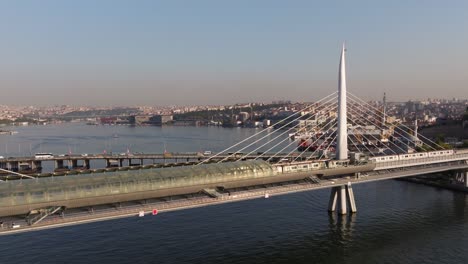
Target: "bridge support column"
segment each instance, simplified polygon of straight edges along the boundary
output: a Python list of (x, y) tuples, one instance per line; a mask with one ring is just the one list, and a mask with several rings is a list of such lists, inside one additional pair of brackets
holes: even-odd
[(465, 187), (468, 187), (468, 172), (466, 171), (465, 171), (463, 176), (464, 180)]
[(457, 170), (459, 171), (454, 171), (454, 179), (457, 184), (463, 185), (463, 186), (468, 188), (468, 170)]
[(337, 186), (332, 188), (330, 195), (328, 210), (329, 212), (333, 212), (336, 210), (336, 206), (339, 201), (339, 209), (338, 213), (343, 215), (348, 213), (347, 212), (347, 207), (349, 203), (350, 207), (350, 213), (356, 213), (357, 211), (354, 195), (354, 193), (352, 189), (351, 183), (346, 184), (348, 185)]
[(349, 181), (348, 184), (346, 186), (346, 191), (348, 200), (350, 204), (351, 211), (352, 213), (356, 213), (357, 211), (354, 195), (354, 194), (351, 183)]
[(83, 167), (87, 169), (90, 169), (90, 160), (88, 159), (84, 159), (83, 162)]
[(339, 214), (343, 215), (347, 214), (347, 204), (346, 187), (344, 186), (340, 186), (339, 196), (340, 200), (340, 205)]
[(334, 212), (336, 208), (336, 207), (338, 192), (340, 189), (340, 187), (333, 187), (331, 190), (329, 202), (328, 209), (329, 212)]
[(60, 169), (64, 168), (64, 161), (62, 160), (55, 160), (55, 169)]
[(15, 172), (19, 170), (19, 162), (17, 161), (9, 161), (11, 162), (7, 162), (7, 169), (11, 171), (15, 171)]
[(33, 160), (31, 163), (31, 167), (34, 171), (36, 169), (40, 171), (41, 169), (42, 171), (42, 162), (39, 160)]

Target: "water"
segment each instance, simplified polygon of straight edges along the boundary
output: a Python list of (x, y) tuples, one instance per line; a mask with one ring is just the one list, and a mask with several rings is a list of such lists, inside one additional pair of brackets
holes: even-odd
[[(23, 156), (32, 156), (36, 153), (44, 152), (56, 154), (110, 153), (114, 154), (132, 152), (152, 153), (175, 152), (202, 152), (207, 151), (219, 152), (262, 130), (260, 129), (251, 129), (212, 127), (181, 127), (165, 126), (161, 127), (151, 126), (142, 127), (122, 126), (92, 126), (81, 123), (68, 123), (62, 124), (43, 126), (11, 127), (1, 128), (5, 130), (16, 130), (19, 134), (9, 135), (0, 135), (0, 156), (8, 157)], [(261, 147), (260, 151), (273, 151), (289, 152), (295, 149), (297, 144), (287, 139), (288, 131), (284, 130), (270, 136), (266, 131), (255, 137), (250, 142), (261, 140), (242, 151), (246, 154), (250, 151)], [(42, 161), (43, 172), (52, 172), (54, 165), (53, 161), (46, 162)], [(105, 166), (104, 160), (91, 162), (93, 168)], [(265, 140), (273, 140), (271, 145), (262, 146)], [(278, 144), (277, 148), (270, 147)], [(240, 149), (236, 148), (231, 151)]]
[[(464, 194), (406, 182), (390, 180), (353, 186), (359, 212), (351, 217), (330, 216), (327, 212), (328, 190), (320, 190), (282, 196), (166, 213), (142, 218), (136, 217), (0, 237), (0, 263), (468, 263), (468, 197)], [(119, 144), (114, 144), (113, 148), (125, 148), (128, 143), (134, 148), (143, 148), (163, 150), (165, 144), (179, 151), (196, 151), (201, 147), (215, 151), (251, 134), (255, 130), (183, 127), (169, 128), (90, 127), (78, 124), (57, 126), (20, 128), (20, 134), (0, 139), (0, 146), (26, 140), (36, 146), (42, 142), (42, 147), (57, 153), (63, 147), (58, 142), (76, 142), (81, 151), (91, 152), (98, 148), (97, 143), (119, 132)], [(60, 134), (75, 135), (68, 138)]]

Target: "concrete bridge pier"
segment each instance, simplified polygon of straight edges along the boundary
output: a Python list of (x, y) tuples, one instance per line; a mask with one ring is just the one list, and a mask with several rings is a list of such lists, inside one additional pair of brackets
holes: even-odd
[[(135, 159), (129, 158), (128, 161), (129, 166), (138, 166), (143, 165), (143, 163), (144, 159)], [(133, 163), (134, 160), (137, 160), (138, 162)]]
[(33, 170), (36, 169), (42, 168), (42, 162), (39, 160), (35, 160), (31, 161), (31, 167)]
[(78, 161), (76, 160), (68, 160), (69, 166), (67, 166), (71, 169), (73, 169), (78, 167)]
[(83, 167), (87, 169), (90, 169), (91, 165), (90, 167), (90, 160), (88, 159), (84, 159), (83, 162)]
[(19, 162), (17, 161), (9, 161), (11, 162), (7, 162), (7, 168), (8, 170), (17, 172), (19, 169)]
[(55, 160), (55, 167), (56, 171), (58, 169), (63, 169), (64, 167), (64, 160)]
[(453, 177), (456, 184), (463, 185), (463, 186), (468, 188), (468, 170), (456, 170), (458, 171), (454, 171), (454, 177)]
[(335, 212), (338, 202), (339, 204), (339, 208), (338, 213), (342, 215), (347, 214), (347, 209), (348, 203), (350, 207), (351, 213), (356, 213), (357, 211), (353, 190), (350, 181), (347, 185), (337, 186), (332, 188), (331, 190), (329, 204), (328, 208), (329, 212)]
[(121, 165), (121, 160), (119, 159), (106, 159), (106, 168), (115, 167), (119, 165)]
[(31, 164), (31, 163), (27, 161), (22, 161), (24, 162), (18, 162), (18, 171), (25, 171), (30, 170), (32, 169)]

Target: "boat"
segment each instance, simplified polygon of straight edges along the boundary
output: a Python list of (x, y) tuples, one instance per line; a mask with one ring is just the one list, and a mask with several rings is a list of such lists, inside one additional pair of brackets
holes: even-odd
[(0, 135), (2, 134), (7, 135), (11, 135), (16, 134), (19, 132), (15, 131), (1, 130), (0, 131)]

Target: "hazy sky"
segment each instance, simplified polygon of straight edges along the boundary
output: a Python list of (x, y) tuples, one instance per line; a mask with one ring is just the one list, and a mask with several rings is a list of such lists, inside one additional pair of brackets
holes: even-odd
[(298, 101), (316, 100), (336, 90), (338, 65), (341, 42), (347, 42), (348, 90), (366, 99), (380, 99), (385, 90), (389, 101), (404, 101), (410, 98), (455, 97), (468, 98), (468, 1), (417, 1), (403, 0), (381, 1), (277, 1), (271, 0), (197, 1), (142, 1), (92, 0), (22, 1), (0, 1), (0, 104), (41, 105), (51, 104), (108, 105), (222, 104), (287, 99)]

